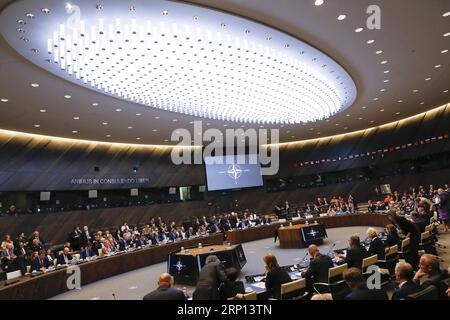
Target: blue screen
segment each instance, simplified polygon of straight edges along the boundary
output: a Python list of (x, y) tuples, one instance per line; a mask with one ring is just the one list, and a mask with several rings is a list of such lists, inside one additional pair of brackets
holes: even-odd
[(210, 191), (231, 189), (253, 187), (262, 186), (263, 182), (258, 155), (251, 155), (230, 155), (215, 157), (205, 157), (205, 162), (208, 190)]

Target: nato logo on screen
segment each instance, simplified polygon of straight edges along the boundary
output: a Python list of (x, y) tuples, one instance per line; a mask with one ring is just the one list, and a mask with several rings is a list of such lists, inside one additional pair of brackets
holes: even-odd
[(243, 155), (239, 156), (235, 155), (226, 155), (228, 156), (209, 157), (205, 157), (205, 164), (207, 180), (207, 186), (209, 191), (232, 189), (244, 188), (262, 186), (263, 182), (258, 155)]

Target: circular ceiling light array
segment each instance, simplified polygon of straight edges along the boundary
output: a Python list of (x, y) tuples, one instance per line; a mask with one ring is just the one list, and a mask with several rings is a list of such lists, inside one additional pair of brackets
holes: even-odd
[[(19, 27), (33, 35), (28, 44), (18, 40), (17, 19), (26, 20), (25, 12), (39, 12), (44, 1), (27, 0), (11, 4), (2, 12), (1, 29), (5, 38), (17, 51), (34, 63), (63, 78), (96, 91), (142, 105), (188, 115), (219, 120), (251, 123), (290, 124), (303, 123), (325, 119), (350, 106), (356, 100), (356, 86), (349, 74), (334, 60), (304, 42), (276, 30), (245, 19), (209, 9), (182, 3), (138, 0), (133, 3), (134, 11), (130, 12), (129, 6), (118, 0), (111, 0), (100, 12), (92, 1), (82, 0), (71, 6), (72, 10), (79, 5), (80, 19), (67, 14), (64, 4), (56, 0), (45, 1), (46, 15), (38, 14)], [(30, 54), (30, 47), (38, 49), (37, 53)]]

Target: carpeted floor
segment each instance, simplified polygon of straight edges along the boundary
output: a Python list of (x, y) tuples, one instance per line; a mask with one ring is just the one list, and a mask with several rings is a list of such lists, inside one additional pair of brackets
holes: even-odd
[[(57, 296), (51, 299), (64, 300), (111, 300), (115, 299), (120, 300), (140, 300), (143, 296), (156, 288), (159, 274), (166, 272), (166, 263), (160, 263), (116, 276), (84, 286), (79, 290), (73, 290)], [(275, 244), (273, 238), (246, 243), (242, 245), (247, 259), (247, 263), (241, 273), (241, 279), (246, 275), (259, 274), (264, 272), (264, 264), (262, 258), (266, 253), (271, 252), (277, 256), (280, 265), (289, 265), (297, 263), (306, 255), (306, 249), (280, 249), (277, 242)], [(327, 232), (329, 237), (320, 248), (322, 253), (326, 253), (335, 242), (335, 249), (347, 247), (346, 238), (350, 235), (355, 234), (359, 234), (361, 238), (365, 238), (365, 232), (368, 227), (347, 227), (328, 229)], [(450, 265), (450, 233), (440, 235), (439, 242), (448, 247), (438, 252), (443, 260), (444, 258), (443, 267), (447, 269)], [(191, 294), (194, 288), (192, 287), (187, 287), (189, 293)]]

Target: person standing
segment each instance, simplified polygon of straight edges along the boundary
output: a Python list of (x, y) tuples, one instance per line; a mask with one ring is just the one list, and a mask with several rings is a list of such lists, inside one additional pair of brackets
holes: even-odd
[(221, 284), (228, 281), (228, 279), (225, 273), (224, 267), (218, 257), (214, 255), (210, 255), (205, 259), (205, 264), (200, 273), (196, 288), (193, 294), (193, 300), (220, 300), (220, 288)]

